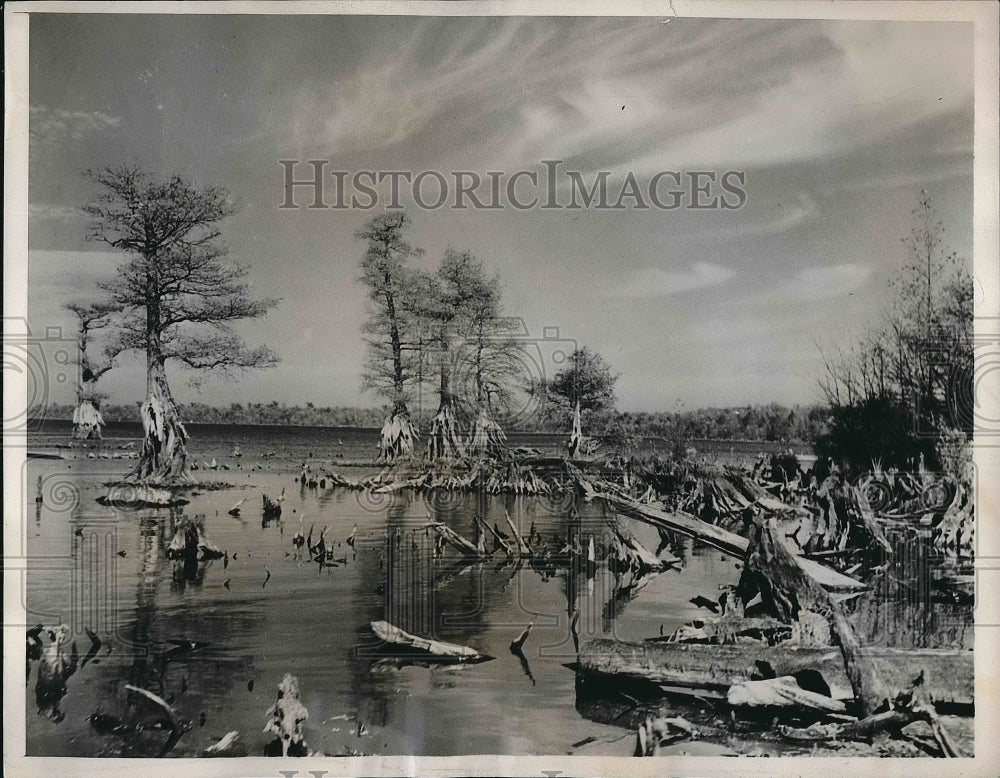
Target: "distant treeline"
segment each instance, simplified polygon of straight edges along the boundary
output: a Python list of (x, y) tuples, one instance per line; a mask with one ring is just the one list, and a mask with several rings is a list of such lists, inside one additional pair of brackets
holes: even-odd
[[(790, 407), (773, 404), (732, 408), (712, 408), (675, 412), (624, 412), (619, 415), (622, 425), (632, 436), (647, 436), (684, 441), (693, 439), (775, 441), (794, 443), (812, 442), (826, 427), (830, 410), (820, 406)], [(180, 405), (180, 418), (191, 423), (380, 428), (388, 411), (379, 408), (321, 407), (308, 403), (304, 406), (287, 406), (274, 401), (267, 403), (232, 404), (225, 409), (194, 402)], [(105, 404), (100, 408), (105, 422), (138, 422), (138, 405)], [(51, 404), (45, 408), (33, 408), (30, 417), (34, 419), (70, 420), (74, 406)], [(510, 425), (512, 430), (527, 432), (563, 432), (568, 430), (551, 430), (530, 418)], [(420, 429), (428, 429), (430, 416), (417, 420)]]
[(748, 406), (733, 408), (709, 408), (676, 412), (622, 412), (620, 417), (624, 427), (634, 435), (663, 437), (668, 440), (683, 441), (695, 439), (769, 441), (795, 443), (810, 443), (826, 431), (830, 414), (829, 408), (822, 406), (799, 406), (789, 407), (773, 403), (765, 405)]

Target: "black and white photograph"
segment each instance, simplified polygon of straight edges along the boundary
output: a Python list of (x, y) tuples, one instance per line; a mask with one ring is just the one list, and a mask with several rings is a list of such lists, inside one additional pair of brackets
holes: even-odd
[(12, 3), (5, 6), (4, 475), (5, 774), (377, 775), (747, 774), (767, 770), (991, 775), (995, 761), (997, 607), (1000, 317), (997, 240), (997, 5), (990, 3), (674, 3), (647, 4), (313, 3)]

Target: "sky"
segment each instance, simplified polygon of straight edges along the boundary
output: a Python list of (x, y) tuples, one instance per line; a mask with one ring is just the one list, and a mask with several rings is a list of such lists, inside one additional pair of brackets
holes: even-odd
[[(587, 182), (607, 170), (613, 200), (630, 172), (642, 188), (660, 171), (739, 172), (746, 203), (735, 209), (637, 208), (631, 199), (623, 209), (422, 209), (402, 197), (413, 223), (409, 241), (425, 250), (417, 265), (432, 270), (448, 247), (473, 252), (502, 280), (506, 314), (522, 318), (533, 356), (525, 371), (550, 378), (562, 353), (582, 344), (600, 353), (618, 374), (619, 407), (647, 411), (818, 401), (822, 351), (848, 345), (884, 315), (889, 281), (907, 261), (904, 243), (921, 188), (928, 189), (944, 227), (947, 246), (972, 263), (973, 65), (971, 23), (930, 22), (605, 18), (74, 15), (33, 14), (30, 28), (29, 321), (33, 331), (75, 329), (64, 303), (96, 299), (96, 282), (113, 276), (122, 257), (86, 240), (87, 220), (78, 208), (98, 194), (83, 171), (122, 163), (139, 164), (155, 174), (228, 187), (241, 209), (221, 225), (231, 259), (246, 265), (257, 294), (282, 298), (268, 317), (238, 326), (249, 344), (268, 344), (283, 360), (275, 369), (189, 387), (184, 372), (170, 373), (180, 401), (374, 406), (383, 401), (360, 390), (367, 302), (357, 275), (363, 247), (353, 236), (376, 210), (284, 208), (284, 160), (301, 160), (295, 176), (307, 177), (306, 159), (328, 160), (327, 170), (478, 172), (542, 171), (542, 160), (559, 160)], [(133, 355), (99, 384), (114, 403), (139, 401), (146, 386), (140, 357)], [(69, 384), (51, 389), (52, 401), (71, 402)], [(569, 201), (568, 178), (562, 176), (556, 197)], [(300, 188), (294, 198), (303, 206), (312, 198)]]

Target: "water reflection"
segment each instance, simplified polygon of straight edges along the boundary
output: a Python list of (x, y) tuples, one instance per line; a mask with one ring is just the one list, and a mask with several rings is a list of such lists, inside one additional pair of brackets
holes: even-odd
[[(683, 564), (661, 576), (635, 580), (608, 568), (613, 545), (601, 503), (579, 504), (568, 522), (560, 501), (470, 493), (447, 496), (401, 492), (375, 505), (348, 489), (295, 489), (286, 475), (266, 474), (254, 486), (269, 495), (287, 491), (281, 519), (256, 522), (258, 515), (244, 505), (245, 521), (225, 515), (229, 506), (247, 493), (240, 488), (198, 496), (196, 510), (211, 517), (207, 533), (230, 553), (217, 566), (170, 561), (165, 554), (181, 511), (122, 511), (120, 532), (127, 538), (127, 558), (109, 557), (123, 572), (105, 586), (118, 594), (123, 611), (112, 627), (116, 652), (72, 679), (64, 707), (69, 713), (54, 736), (48, 720), (28, 725), (30, 753), (156, 755), (167, 737), (158, 731), (133, 740), (96, 733), (83, 717), (99, 708), (132, 724), (151, 719), (149, 704), (123, 691), (126, 681), (170, 699), (183, 719), (195, 721), (207, 710), (209, 725), (181, 738), (172, 755), (198, 755), (210, 739), (238, 728), (255, 754), (263, 750), (263, 715), (284, 672), (297, 674), (309, 712), (308, 745), (332, 753), (552, 753), (596, 731), (574, 708), (574, 674), (563, 666), (575, 657), (573, 639), (612, 635), (633, 641), (653, 636), (662, 624), (669, 631), (696, 615), (689, 601), (694, 595), (714, 595), (719, 582), (734, 582), (740, 573), (734, 562), (687, 540), (623, 519), (647, 549), (679, 558)], [(970, 603), (943, 602), (942, 582), (886, 568), (876, 596), (849, 604), (873, 614), (868, 639), (882, 633), (899, 643), (922, 630), (939, 630), (938, 644), (971, 644)], [(492, 662), (458, 668), (418, 666), (415, 656), (387, 656), (368, 624), (383, 619), (411, 633), (472, 647), (497, 658)], [(66, 599), (97, 586), (89, 568), (72, 589), (64, 572), (35, 571), (29, 590), (32, 611), (64, 612)], [(104, 551), (72, 533), (36, 505), (35, 527), (82, 559)], [(494, 554), (471, 562), (452, 549), (438, 550), (428, 523), (434, 519)], [(497, 528), (513, 541), (505, 513), (535, 551), (531, 558), (511, 559), (495, 540)], [(313, 545), (322, 530), (332, 566), (314, 566), (303, 544), (311, 524)], [(512, 640), (532, 621), (536, 624), (522, 652), (509, 651)], [(914, 604), (925, 609), (906, 622), (888, 620), (891, 613)], [(931, 558), (903, 551), (899, 555), (916, 574)], [(184, 643), (212, 641), (209, 648), (184, 649)], [(478, 722), (457, 737), (463, 718)], [(345, 543), (357, 524), (356, 547)], [(99, 576), (114, 567), (101, 562)], [(538, 719), (552, 723), (539, 732)], [(292, 541), (301, 532), (302, 548)]]

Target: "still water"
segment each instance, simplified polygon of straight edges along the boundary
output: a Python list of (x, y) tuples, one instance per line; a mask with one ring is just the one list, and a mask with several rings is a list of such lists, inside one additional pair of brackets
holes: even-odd
[[(58, 723), (36, 711), (33, 677), (28, 682), (27, 750), (30, 755), (155, 756), (165, 737), (157, 731), (127, 738), (96, 733), (86, 718), (97, 711), (126, 718), (130, 713), (126, 682), (150, 689), (172, 702), (180, 717), (195, 723), (170, 754), (193, 757), (231, 730), (238, 730), (254, 755), (271, 739), (261, 731), (284, 672), (296, 674), (310, 716), (305, 729), (309, 747), (327, 753), (401, 754), (568, 753), (572, 744), (590, 737), (625, 735), (623, 730), (586, 720), (576, 711), (570, 614), (579, 609), (581, 639), (603, 635), (635, 640), (672, 630), (699, 614), (688, 599), (700, 594), (716, 597), (719, 584), (738, 580), (735, 562), (710, 549), (678, 544), (684, 564), (661, 574), (630, 600), (620, 595), (605, 568), (589, 579), (582, 571), (511, 564), (500, 553), (494, 561), (469, 565), (451, 550), (435, 560), (425, 526), (431, 516), (472, 538), (474, 513), (505, 527), (505, 510), (525, 534), (533, 525), (546, 541), (567, 538), (564, 501), (454, 493), (373, 495), (341, 489), (309, 489), (295, 481), (304, 461), (315, 471), (370, 457), (375, 438), (370, 431), (219, 427), (192, 429), (194, 460), (225, 463), (233, 469), (194, 473), (202, 480), (227, 481), (232, 487), (193, 495), (190, 504), (176, 510), (115, 510), (98, 505), (104, 482), (127, 473), (129, 460), (87, 459), (87, 449), (62, 450), (64, 460), (29, 460), (26, 473), (29, 495), (28, 548), (33, 559), (27, 575), (29, 623), (67, 623), (83, 656), (90, 644), (87, 627), (104, 641), (101, 650), (69, 680)], [(492, 661), (461, 667), (405, 665), (379, 657), (369, 623), (383, 618), (409, 631), (468, 646), (495, 657)], [(189, 576), (164, 554), (180, 514), (205, 514), (207, 533), (230, 558), (205, 563)], [(314, 542), (323, 528), (339, 565), (328, 569), (296, 558), (292, 537), (313, 527)], [(604, 519), (600, 506), (580, 504), (581, 533), (602, 543)], [(282, 521), (262, 523), (261, 494), (276, 498), (285, 489)], [(520, 660), (508, 646), (530, 621), (535, 623)], [(33, 437), (33, 447), (49, 449), (68, 438), (52, 432)], [(631, 529), (651, 548), (658, 547), (656, 533), (630, 521)], [(172, 652), (174, 641), (196, 641), (205, 645), (189, 652)], [(33, 499), (41, 475), (43, 503), (36, 511)], [(125, 438), (107, 438), (106, 449), (114, 453)], [(245, 496), (239, 519), (226, 512)], [(357, 524), (355, 547), (345, 543)], [(243, 456), (230, 456), (236, 444)]]
[[(310, 749), (331, 754), (429, 755), (575, 753), (574, 744), (598, 741), (587, 753), (631, 753), (631, 731), (588, 719), (576, 696), (570, 616), (578, 611), (580, 640), (601, 636), (640, 641), (709, 614), (689, 601), (695, 597), (717, 598), (720, 586), (739, 580), (738, 561), (683, 538), (662, 551), (681, 560), (636, 592), (622, 592), (602, 563), (590, 577), (583, 570), (508, 562), (502, 553), (485, 563), (467, 564), (453, 550), (436, 559), (426, 524), (433, 518), (472, 539), (475, 514), (505, 528), (506, 512), (525, 535), (532, 528), (549, 544), (567, 540), (567, 500), (454, 493), (375, 495), (342, 489), (306, 488), (296, 480), (304, 463), (315, 473), (332, 470), (356, 477), (376, 471), (343, 464), (371, 459), (377, 433), (365, 430), (191, 425), (191, 456), (200, 466), (214, 458), (230, 470), (196, 471), (198, 480), (226, 482), (225, 488), (193, 493), (190, 504), (174, 510), (123, 510), (99, 506), (105, 482), (122, 477), (132, 464), (128, 459), (88, 458), (89, 448), (55, 448), (68, 442), (68, 428), (50, 424), (30, 437), (33, 450), (60, 451), (65, 458), (28, 460), (28, 625), (67, 623), (82, 658), (89, 648), (88, 628), (100, 637), (103, 647), (69, 679), (59, 721), (38, 711), (34, 693), (36, 667), (28, 681), (26, 739), (28, 755), (157, 756), (165, 733), (101, 734), (87, 720), (95, 711), (131, 720), (145, 711), (124, 689), (126, 682), (153, 691), (172, 703), (179, 718), (194, 723), (169, 754), (195, 757), (229, 731), (238, 730), (251, 755), (260, 755), (271, 736), (262, 731), (284, 673), (296, 675), (309, 716), (305, 736)], [(469, 666), (424, 666), (385, 659), (368, 625), (381, 619), (414, 633), (472, 647), (494, 659)], [(204, 514), (207, 534), (229, 556), (188, 570), (165, 557), (174, 525), (182, 515)], [(338, 566), (322, 568), (297, 556), (292, 536), (311, 531), (315, 542), (322, 530)], [(602, 505), (578, 503), (580, 541), (602, 547), (607, 527)], [(119, 456), (138, 430), (132, 425), (112, 425), (101, 452)], [(277, 498), (284, 492), (281, 521), (263, 522), (261, 495)], [(656, 532), (625, 517), (627, 528), (651, 550), (661, 545)], [(560, 442), (554, 437), (528, 436), (511, 442), (556, 454)], [(509, 651), (510, 642), (533, 621), (521, 659)], [(965, 613), (945, 615), (953, 626), (967, 623)], [(943, 643), (961, 645), (967, 637), (952, 634)], [(244, 498), (238, 519), (228, 509)], [(43, 503), (33, 502), (39, 477)]]

